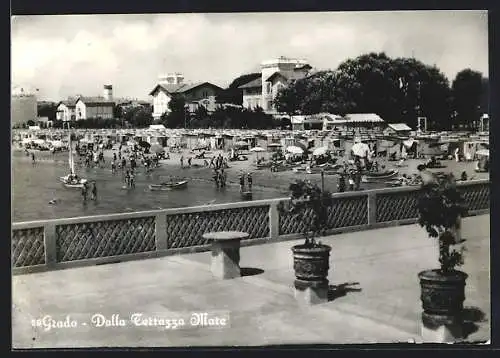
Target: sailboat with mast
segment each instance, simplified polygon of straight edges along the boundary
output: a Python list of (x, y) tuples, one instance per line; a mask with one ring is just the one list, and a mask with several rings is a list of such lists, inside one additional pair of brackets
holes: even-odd
[(84, 187), (88, 180), (83, 178), (78, 177), (75, 171), (74, 162), (73, 151), (73, 147), (71, 139), (71, 135), (70, 134), (69, 143), (69, 164), (70, 172), (67, 176), (59, 177), (64, 186), (68, 188), (76, 188), (80, 189)]

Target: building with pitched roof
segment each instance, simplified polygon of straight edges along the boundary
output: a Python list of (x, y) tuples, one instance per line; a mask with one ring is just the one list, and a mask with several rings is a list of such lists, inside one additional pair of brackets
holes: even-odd
[(201, 105), (206, 106), (209, 111), (213, 106), (215, 109), (215, 98), (223, 88), (208, 82), (188, 83), (184, 83), (184, 78), (181, 74), (169, 75), (171, 76), (160, 77), (160, 81), (149, 94), (149, 95), (153, 97), (153, 117), (158, 120), (161, 116), (161, 115), (170, 111), (169, 106), (170, 99), (175, 96), (182, 96), (186, 102), (187, 108), (190, 111), (194, 111)]
[(243, 107), (251, 109), (261, 107), (266, 113), (276, 113), (273, 101), (280, 89), (287, 86), (292, 81), (306, 77), (312, 68), (305, 60), (287, 58), (283, 56), (277, 59), (261, 62), (261, 77), (239, 86), (243, 91)]
[(57, 106), (56, 113), (56, 119), (65, 122), (76, 120), (75, 111), (77, 98), (69, 98), (66, 100), (60, 101)]
[(77, 100), (75, 104), (75, 114), (76, 120), (81, 120), (91, 118), (95, 118), (110, 119), (114, 118), (114, 110), (115, 102), (107, 99), (103, 97), (86, 97), (80, 96)]

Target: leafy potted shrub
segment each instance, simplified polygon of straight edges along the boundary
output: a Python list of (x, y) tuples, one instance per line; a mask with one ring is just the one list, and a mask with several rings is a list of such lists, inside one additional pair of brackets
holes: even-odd
[[(443, 326), (450, 327), (460, 327), (463, 308), (463, 303), (465, 299), (465, 285), (468, 274), (455, 269), (463, 264), (463, 249), (457, 250), (454, 246), (457, 242), (457, 234), (461, 219), (467, 212), (464, 200), (456, 185), (453, 175), (448, 175), (437, 177), (431, 182), (423, 183), (421, 190), (421, 194), (418, 201), (419, 224), (425, 228), (430, 238), (437, 238), (439, 246), (439, 258), (440, 268), (423, 271), (418, 274), (421, 287), (421, 297), (423, 309), (422, 320), (425, 328), (435, 329)], [(454, 336), (460, 335), (459, 331)]]
[(294, 256), (295, 288), (299, 290), (304, 290), (308, 288), (328, 290), (328, 282), (329, 258), (331, 247), (316, 241), (317, 237), (324, 235), (327, 227), (328, 215), (328, 208), (332, 202), (332, 196), (330, 192), (324, 191), (317, 186), (308, 181), (299, 180), (290, 185), (291, 198), (288, 207), (281, 210), (293, 215), (295, 220), (299, 220), (303, 222), (303, 234), (305, 240), (303, 244), (293, 246), (292, 251)]

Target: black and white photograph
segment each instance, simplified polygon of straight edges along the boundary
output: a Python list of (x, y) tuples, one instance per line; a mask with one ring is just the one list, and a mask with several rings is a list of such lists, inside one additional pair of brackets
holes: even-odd
[(22, 15), (11, 15), (11, 201), (12, 349), (68, 348), (249, 347), (392, 343), (491, 343), (490, 223), (490, 106), (488, 10), (416, 10), (412, 11), (359, 11)]

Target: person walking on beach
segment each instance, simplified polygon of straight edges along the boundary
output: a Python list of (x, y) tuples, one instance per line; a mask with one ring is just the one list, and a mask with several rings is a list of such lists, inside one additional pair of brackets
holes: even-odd
[(116, 170), (116, 165), (115, 160), (112, 160), (111, 164), (111, 168), (112, 174), (115, 174)]
[(184, 166), (184, 158), (181, 154), (180, 160), (180, 164), (182, 169)]
[(351, 173), (350, 172), (348, 181), (349, 183), (349, 191), (353, 191), (354, 189), (354, 183), (355, 185), (354, 179), (354, 175), (355, 174)]
[(211, 158), (210, 162), (209, 167), (214, 167), (215, 166), (214, 161), (215, 157), (214, 156), (212, 157)]
[(117, 161), (117, 156), (116, 152), (113, 152), (113, 161)]
[(253, 181), (251, 174), (252, 173), (247, 173), (247, 178), (248, 190), (251, 191), (252, 191), (252, 187)]
[(36, 164), (35, 154), (32, 152), (31, 155), (32, 161), (32, 165), (35, 166)]
[(121, 164), (121, 168), (123, 171), (126, 167), (126, 158), (122, 158)]
[(346, 186), (345, 176), (344, 173), (340, 173), (338, 184), (337, 189), (338, 187), (338, 192), (345, 192)]
[(187, 161), (188, 162), (188, 166), (191, 167), (192, 157), (189, 157)]

